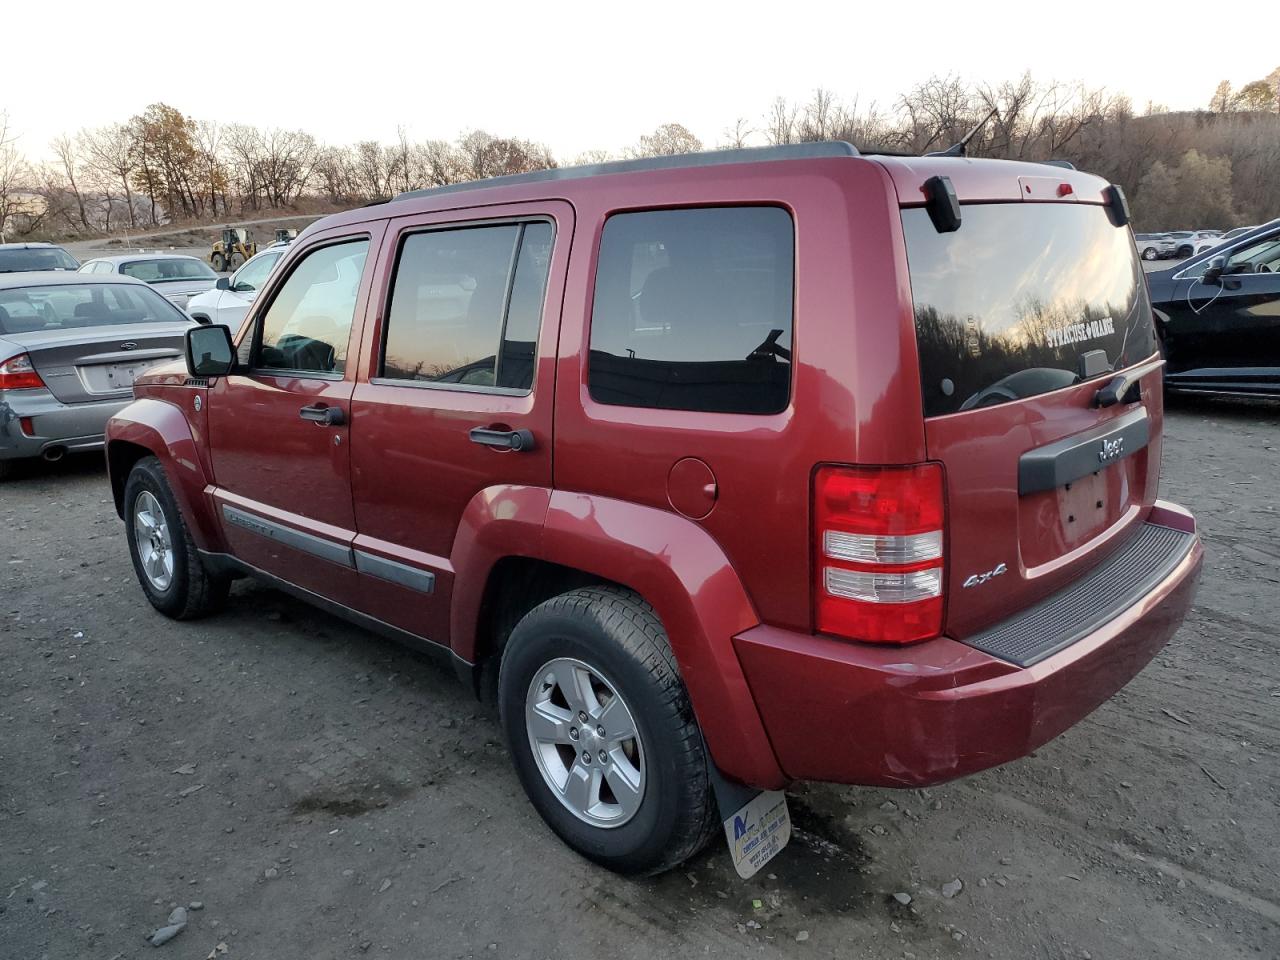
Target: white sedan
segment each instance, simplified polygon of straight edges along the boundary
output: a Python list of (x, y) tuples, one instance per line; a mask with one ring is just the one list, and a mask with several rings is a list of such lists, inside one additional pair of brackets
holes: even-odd
[(180, 309), (185, 309), (192, 298), (213, 288), (218, 278), (205, 262), (193, 256), (165, 253), (143, 253), (99, 257), (85, 262), (79, 268), (79, 273), (100, 276), (119, 275), (141, 280), (153, 286), (155, 290)]
[(186, 307), (188, 314), (201, 323), (226, 324), (233, 332), (237, 329), (270, 274), (288, 248), (283, 245), (269, 248), (253, 256), (229, 277), (218, 279), (216, 288), (191, 298)]

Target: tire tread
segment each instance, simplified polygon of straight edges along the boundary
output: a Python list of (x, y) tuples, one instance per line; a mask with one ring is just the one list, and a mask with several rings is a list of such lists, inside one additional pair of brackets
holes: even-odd
[(545, 615), (569, 616), (593, 622), (649, 673), (659, 691), (654, 705), (661, 718), (673, 731), (678, 751), (677, 766), (689, 773), (688, 792), (700, 802), (682, 807), (675, 827), (659, 861), (640, 872), (646, 876), (664, 872), (694, 855), (714, 836), (719, 825), (718, 812), (712, 793), (709, 755), (665, 631), (654, 609), (636, 593), (624, 587), (601, 584), (574, 589), (546, 600), (527, 613), (524, 620), (535, 620)]

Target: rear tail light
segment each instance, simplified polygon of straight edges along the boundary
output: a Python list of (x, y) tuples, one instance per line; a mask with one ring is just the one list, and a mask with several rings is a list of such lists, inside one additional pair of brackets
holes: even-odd
[(34, 367), (28, 355), (22, 354), (0, 363), (0, 390), (7, 390), (37, 388), (42, 388), (46, 386)]
[(925, 463), (901, 467), (820, 467), (815, 478), (814, 518), (816, 623), (818, 631), (851, 639), (880, 643), (907, 643), (936, 637), (942, 631), (944, 528), (943, 470), (939, 463)]

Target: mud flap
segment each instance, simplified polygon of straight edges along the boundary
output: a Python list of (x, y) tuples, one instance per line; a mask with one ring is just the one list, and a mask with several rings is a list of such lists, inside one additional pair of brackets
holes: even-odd
[(743, 879), (749, 879), (786, 846), (791, 836), (791, 823), (785, 794), (780, 791), (762, 791), (729, 781), (712, 764), (710, 774), (731, 857), (738, 875)]

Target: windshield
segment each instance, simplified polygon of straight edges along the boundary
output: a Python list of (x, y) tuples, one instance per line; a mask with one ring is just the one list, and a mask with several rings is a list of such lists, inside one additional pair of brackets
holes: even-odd
[(140, 284), (89, 284), (43, 285), (0, 290), (0, 334), (18, 334), (126, 324), (188, 321), (183, 313), (154, 291)]
[(78, 271), (79, 263), (62, 249), (57, 247), (23, 248), (0, 249), (0, 273), (6, 273), (32, 271)]
[(958, 231), (938, 234), (923, 207), (902, 210), (909, 262), (926, 416), (935, 416), (1034, 396), (1080, 382), (1086, 354), (1103, 353), (1089, 358), (1094, 376), (1133, 364), (1155, 353), (1154, 329), (1142, 271), (1129, 230), (1113, 226), (1102, 206), (1070, 203), (965, 204)]
[(217, 276), (207, 264), (194, 258), (172, 258), (170, 259), (159, 259), (141, 260), (123, 263), (119, 269), (122, 274), (152, 283), (159, 283), (188, 280), (216, 280)]

